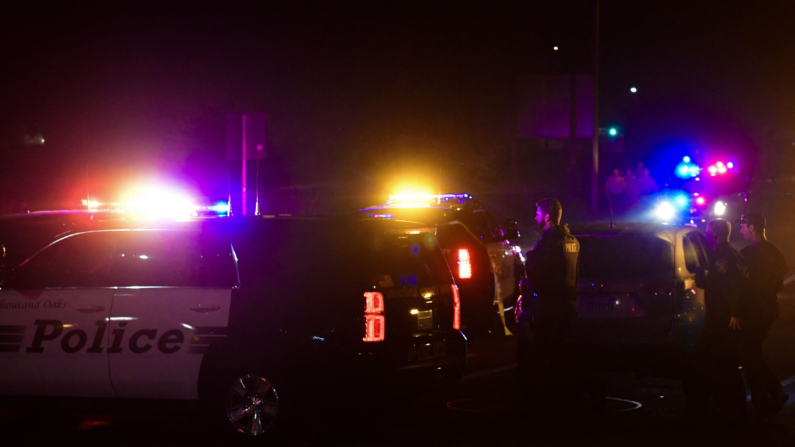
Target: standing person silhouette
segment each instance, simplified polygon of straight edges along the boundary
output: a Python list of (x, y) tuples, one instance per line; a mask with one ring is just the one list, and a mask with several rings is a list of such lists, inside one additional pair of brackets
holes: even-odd
[(762, 417), (768, 419), (781, 411), (789, 396), (782, 391), (782, 387), (774, 374), (769, 370), (762, 357), (762, 345), (768, 334), (773, 322), (779, 315), (777, 293), (782, 289), (784, 277), (787, 270), (785, 258), (776, 246), (769, 242), (766, 237), (766, 219), (760, 212), (748, 212), (743, 215), (739, 221), (744, 239), (751, 243), (741, 251), (749, 273), (749, 292), (746, 302), (747, 318), (739, 322), (741, 326), (739, 350), (740, 359), (752, 396), (753, 407)]

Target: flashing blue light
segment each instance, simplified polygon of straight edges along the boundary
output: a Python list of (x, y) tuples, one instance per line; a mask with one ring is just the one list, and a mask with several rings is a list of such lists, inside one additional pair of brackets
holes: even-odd
[(686, 199), (684, 197), (681, 197), (677, 198), (677, 203), (681, 205), (684, 205), (686, 203)]
[(219, 213), (227, 213), (229, 210), (229, 204), (226, 202), (220, 202), (215, 205), (208, 208), (211, 209), (209, 210)]
[[(679, 163), (676, 168), (676, 175), (681, 178), (686, 178), (695, 177), (700, 173), (700, 169), (697, 165), (687, 162), (683, 160), (683, 162)], [(689, 157), (685, 157), (685, 159), (689, 160)]]
[(685, 156), (684, 158), (683, 156), (683, 160), (685, 163), (689, 163), (691, 162), (691, 158), (689, 156)]
[(728, 167), (726, 168), (732, 169), (734, 167), (734, 163), (732, 162), (728, 162), (726, 166)]

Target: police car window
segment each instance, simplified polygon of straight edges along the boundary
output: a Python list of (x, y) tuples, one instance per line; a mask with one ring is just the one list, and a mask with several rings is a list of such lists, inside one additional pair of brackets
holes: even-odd
[(692, 274), (696, 274), (699, 264), (696, 248), (689, 234), (683, 237), (683, 247), (685, 262), (686, 269)]
[(68, 287), (110, 287), (116, 285), (116, 275), (117, 269), (114, 260), (119, 243), (119, 232), (96, 232), (80, 234), (64, 239), (52, 245), (39, 253), (21, 267), (18, 279), (19, 285), (29, 288)]
[(484, 239), (488, 239), (493, 237), (492, 232), (490, 228), (487, 220), (484, 213), (480, 212), (476, 212), (472, 214), (472, 223), (474, 224), (474, 228), (470, 228), (475, 234)]
[(494, 236), (499, 238), (504, 236), (496, 220), (490, 212), (486, 211), (481, 213), (481, 214), (485, 215), (488, 224)]
[(221, 235), (213, 235), (183, 231), (143, 231), (130, 233), (121, 249), (121, 263), (124, 274), (120, 286), (202, 287), (228, 288), (237, 284), (236, 272), (230, 242)]
[(699, 264), (703, 266), (710, 266), (708, 254), (710, 251), (707, 244), (704, 234), (697, 232), (692, 232), (687, 235), (690, 239), (696, 252), (696, 254)]
[(673, 246), (669, 242), (654, 236), (622, 236), (610, 237), (588, 236), (576, 236), (581, 246), (580, 261), (580, 275), (584, 278), (620, 278), (644, 276), (670, 272), (674, 269), (673, 254)]

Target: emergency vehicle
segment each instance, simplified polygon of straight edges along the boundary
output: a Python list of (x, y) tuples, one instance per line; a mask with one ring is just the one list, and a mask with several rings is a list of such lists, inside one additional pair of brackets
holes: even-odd
[(670, 187), (649, 198), (654, 214), (654, 221), (685, 224), (705, 230), (707, 223), (711, 220), (721, 218), (731, 221), (738, 219), (748, 208), (750, 186), (748, 177), (741, 172), (738, 165), (732, 161), (727, 162), (717, 161), (704, 170), (693, 163), (690, 157), (686, 155), (676, 169), (677, 180), (672, 182)]
[[(330, 380), (342, 390), (460, 378), (466, 366), (466, 339), (460, 331), (460, 302), (458, 290), (431, 226), (402, 222), (365, 221), (343, 218), (256, 217), (154, 221), (125, 218), (117, 213), (76, 213), (31, 214), (0, 218), (0, 244), (19, 240), (24, 234), (38, 231), (50, 234), (50, 240), (21, 261), (5, 266), (0, 292), (0, 395), (78, 398), (172, 400), (198, 402), (225, 430), (246, 435), (263, 435), (329, 390)], [(66, 231), (52, 233), (61, 225)]]
[[(575, 306), (577, 315), (568, 338), (570, 348), (577, 358), (600, 370), (615, 371), (631, 371), (641, 374), (690, 379), (696, 347), (704, 324), (704, 290), (696, 282), (698, 271), (708, 268), (708, 248), (703, 232), (691, 226), (644, 223), (594, 223), (569, 226), (571, 233), (580, 243), (579, 269), (580, 273)], [(516, 313), (520, 324), (517, 343), (521, 362), (530, 358), (530, 329), (526, 309)]]
[[(508, 220), (504, 226), (499, 225), (494, 216), (470, 195), (463, 194), (417, 195), (392, 195), (386, 203), (360, 210), (360, 215), (378, 219), (401, 219), (428, 223), (437, 227), (437, 237), (448, 263), (453, 271), (459, 288), (462, 302), (462, 324), (466, 329), (479, 331), (492, 329), (496, 315), (500, 320), (500, 330), (510, 336), (513, 325), (512, 311), (519, 294), (519, 282), (525, 275), (523, 256), (520, 248), (510, 242), (520, 237), (514, 221)], [(509, 312), (509, 318), (505, 318), (505, 312)]]

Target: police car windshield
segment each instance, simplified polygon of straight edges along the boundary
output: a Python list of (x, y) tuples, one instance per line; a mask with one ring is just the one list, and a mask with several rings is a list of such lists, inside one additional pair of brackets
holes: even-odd
[(673, 254), (673, 246), (669, 242), (654, 236), (599, 236), (576, 236), (581, 245), (580, 264), (580, 275), (584, 278), (630, 278), (670, 272), (674, 269)]

